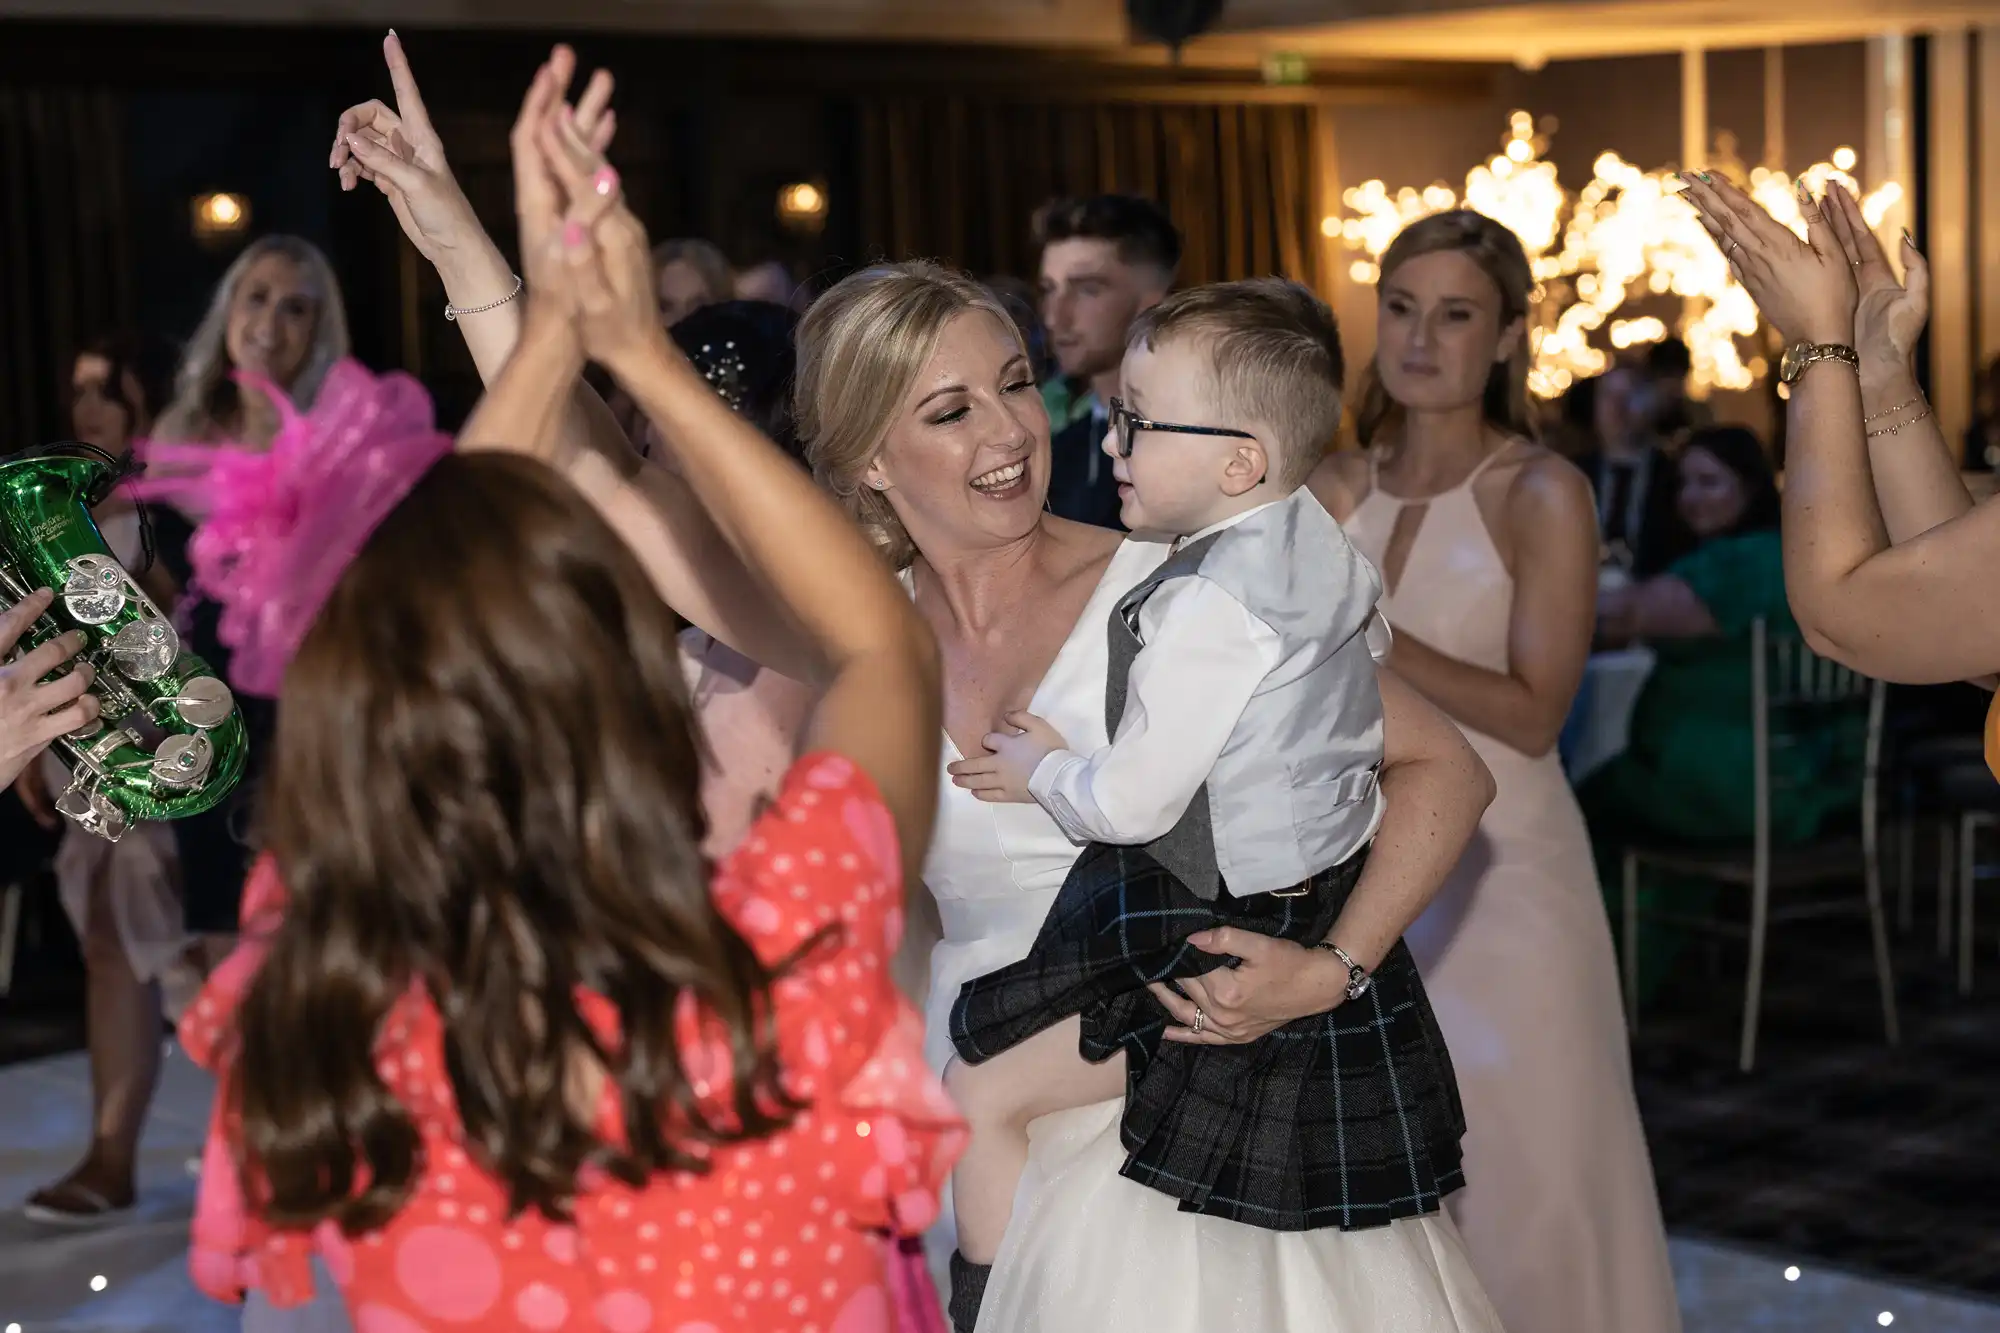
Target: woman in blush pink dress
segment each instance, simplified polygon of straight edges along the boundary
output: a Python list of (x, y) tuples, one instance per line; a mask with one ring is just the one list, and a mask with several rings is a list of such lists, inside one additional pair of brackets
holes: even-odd
[(1378, 347), (1356, 423), (1366, 452), (1329, 458), (1313, 485), (1355, 545), (1378, 563), (1388, 592), (1379, 604), (1396, 631), (1389, 666), (1457, 721), (1493, 774), (1498, 792), (1454, 876), (1407, 935), (1448, 1044), (1469, 1127), (1463, 1142), (1467, 1187), (1448, 1201), (1479, 1277), (1509, 1329), (1541, 1333), (1678, 1333), (1680, 1322), (1650, 1162), (1636, 1107), (1612, 945), (1584, 822), (1553, 749), (1586, 663), (1594, 623), (1597, 534), (1590, 488), (1578, 469), (1528, 438), (1525, 310), (1533, 280), (1519, 241), (1497, 221), (1458, 210), (1412, 223), (1385, 253), (1379, 290)]

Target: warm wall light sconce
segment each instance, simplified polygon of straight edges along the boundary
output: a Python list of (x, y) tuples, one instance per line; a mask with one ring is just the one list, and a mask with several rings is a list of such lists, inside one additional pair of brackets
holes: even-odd
[(827, 216), (828, 204), (826, 192), (823, 186), (809, 182), (799, 182), (786, 185), (780, 189), (777, 202), (777, 215), (780, 222), (789, 229), (816, 235), (823, 227)]
[(249, 227), (250, 207), (247, 198), (239, 194), (215, 192), (196, 196), (192, 202), (193, 232), (198, 239), (209, 241), (237, 236)]

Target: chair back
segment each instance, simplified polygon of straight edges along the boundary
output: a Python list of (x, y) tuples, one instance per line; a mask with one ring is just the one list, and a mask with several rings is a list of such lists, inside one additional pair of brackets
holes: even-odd
[(1755, 850), (1760, 870), (1768, 871), (1772, 844), (1771, 813), (1774, 779), (1772, 757), (1775, 752), (1803, 750), (1813, 757), (1806, 770), (1815, 786), (1854, 783), (1867, 855), (1875, 855), (1882, 745), (1887, 686), (1811, 651), (1796, 633), (1774, 633), (1762, 617), (1751, 626), (1755, 807)]

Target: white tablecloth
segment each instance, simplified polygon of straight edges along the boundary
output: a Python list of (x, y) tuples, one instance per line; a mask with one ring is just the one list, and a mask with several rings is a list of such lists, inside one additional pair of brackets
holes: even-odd
[(1633, 708), (1656, 659), (1653, 651), (1643, 646), (1592, 654), (1558, 745), (1571, 783), (1577, 783), (1626, 748)]

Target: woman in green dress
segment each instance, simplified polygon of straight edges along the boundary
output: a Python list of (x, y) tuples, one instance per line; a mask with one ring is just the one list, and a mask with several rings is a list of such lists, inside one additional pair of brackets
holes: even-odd
[[(1661, 575), (1600, 596), (1599, 639), (1615, 643), (1644, 641), (1658, 657), (1633, 709), (1627, 749), (1583, 781), (1577, 792), (1590, 828), (1615, 931), (1622, 928), (1622, 853), (1627, 844), (1745, 843), (1754, 833), (1751, 625), (1761, 617), (1773, 637), (1798, 635), (1786, 598), (1778, 523), (1779, 499), (1775, 476), (1757, 435), (1739, 427), (1712, 427), (1691, 434), (1681, 453), (1679, 510), (1700, 544)], [(1823, 744), (1775, 746), (1772, 753), (1771, 828), (1777, 844), (1814, 837), (1828, 816), (1854, 807), (1859, 795), (1852, 783), (1825, 781)], [(1641, 988), (1662, 978), (1679, 942), (1666, 932), (1648, 929), (1641, 948)], [(1665, 885), (1654, 875), (1645, 897), (1671, 891), (1676, 908), (1696, 908), (1706, 885)]]

